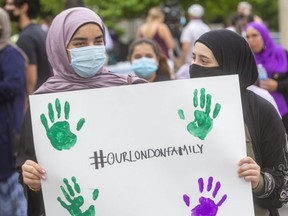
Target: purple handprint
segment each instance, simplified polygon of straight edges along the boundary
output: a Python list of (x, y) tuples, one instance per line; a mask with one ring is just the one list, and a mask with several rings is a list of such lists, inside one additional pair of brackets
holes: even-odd
[[(211, 198), (201, 197), (199, 199), (199, 204), (192, 209), (191, 212), (191, 216), (216, 216), (217, 214), (218, 209), (223, 203), (227, 198), (227, 197), (226, 193), (216, 205), (214, 201), (215, 200), (209, 199)], [(215, 198), (221, 186), (221, 182), (217, 181), (213, 191), (212, 190), (212, 194), (213, 198)], [(204, 190), (204, 183), (203, 178), (199, 178), (198, 180), (199, 190), (202, 194)], [(213, 177), (209, 177), (208, 180), (207, 188), (207, 192), (210, 192), (212, 188), (213, 184)], [(190, 197), (184, 193), (183, 197), (184, 203), (185, 201), (186, 206), (190, 207)]]

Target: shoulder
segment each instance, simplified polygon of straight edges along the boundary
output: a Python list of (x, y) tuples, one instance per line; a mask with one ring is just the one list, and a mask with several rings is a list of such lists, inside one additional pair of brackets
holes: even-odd
[(22, 31), (19, 36), (17, 43), (22, 41), (31, 39), (35, 39), (39, 40), (46, 39), (46, 34), (41, 28), (38, 24), (32, 23), (34, 24), (31, 24), (24, 29)]
[(251, 108), (260, 112), (270, 112), (272, 109), (272, 113), (274, 113), (274, 111), (276, 111), (273, 105), (267, 100), (262, 97), (251, 91), (247, 91), (249, 92), (248, 97)]
[(197, 30), (198, 26), (196, 22), (195, 24), (195, 21), (190, 21), (183, 29), (182, 33), (183, 35), (187, 35), (190, 34), (188, 35), (194, 34), (195, 30)]
[(275, 108), (276, 109), (277, 109), (277, 105), (274, 99), (270, 93), (266, 90), (259, 87), (255, 85), (252, 85), (247, 88), (247, 89), (254, 92), (256, 94), (260, 96), (271, 103)]
[(274, 131), (276, 134), (276, 130), (277, 131), (281, 133), (283, 129), (285, 131), (282, 121), (276, 109), (270, 102), (258, 95), (251, 91), (248, 91), (248, 98), (247, 102), (249, 107), (250, 117), (253, 122), (253, 124), (257, 124), (259, 128), (263, 131), (270, 130)]
[(168, 24), (162, 23), (160, 23), (158, 27), (158, 29), (169, 29), (167, 25)]
[(12, 57), (16, 57), (21, 56), (21, 54), (17, 48), (15, 46), (11, 45), (7, 45), (5, 48), (4, 50), (3, 48), (3, 54), (7, 57), (11, 58)]
[[(267, 164), (270, 157), (271, 150), (271, 145), (273, 145), (273, 152), (280, 155), (283, 147), (286, 145), (286, 133), (284, 125), (281, 118), (276, 110), (272, 104), (266, 100), (261, 97), (250, 91), (249, 92), (248, 99), (244, 102), (249, 107), (246, 111), (244, 115), (245, 122), (247, 125), (255, 146), (257, 146), (261, 149), (261, 153), (259, 152), (257, 153), (262, 154), (261, 159)], [(270, 166), (274, 166), (273, 164)]]
[(168, 27), (165, 23), (161, 23), (160, 25), (159, 23), (158, 30), (156, 31), (160, 32), (158, 33), (165, 37), (170, 33), (170, 31)]

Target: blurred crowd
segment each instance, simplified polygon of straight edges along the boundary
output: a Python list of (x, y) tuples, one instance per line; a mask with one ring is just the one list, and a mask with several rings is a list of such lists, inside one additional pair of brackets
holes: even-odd
[[(54, 17), (49, 15), (39, 22), (35, 21), (40, 10), (39, 0), (6, 0), (4, 7), (0, 9), (0, 140), (0, 216), (26, 216), (29, 208), (25, 196), (26, 192), (18, 181), (20, 168), (15, 162), (18, 155), (19, 141), (25, 114), (29, 106), (28, 96), (32, 94), (54, 74), (51, 65), (51, 59), (47, 56), (46, 43), (47, 35)], [(205, 21), (205, 8), (199, 4), (193, 4), (185, 9), (181, 9), (177, 1), (171, 3), (167, 3), (150, 8), (135, 33), (135, 38), (124, 46), (119, 37), (113, 30), (104, 26), (105, 35), (105, 53), (107, 57), (104, 63), (104, 68), (113, 73), (127, 76), (134, 75), (148, 82), (154, 82), (178, 79), (189, 79), (191, 75), (189, 72), (191, 64), (195, 61), (194, 44), (202, 35), (215, 29)], [(287, 133), (288, 129), (288, 51), (274, 40), (264, 20), (260, 17), (253, 13), (252, 5), (244, 1), (239, 3), (233, 14), (223, 27), (238, 34), (247, 41), (256, 61), (259, 75), (257, 81), (247, 88), (270, 102), (275, 108), (281, 118)], [(16, 35), (11, 35), (11, 28), (12, 24), (18, 26)]]

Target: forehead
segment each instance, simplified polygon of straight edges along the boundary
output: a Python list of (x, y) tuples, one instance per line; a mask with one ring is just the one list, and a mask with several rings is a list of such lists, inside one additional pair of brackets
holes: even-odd
[(260, 32), (256, 29), (250, 26), (250, 28), (249, 26), (246, 30), (246, 34), (251, 34), (256, 33), (260, 34)]
[(6, 0), (6, 4), (12, 4), (13, 5), (14, 4), (14, 0)]
[(194, 47), (193, 53), (196, 55), (204, 55), (208, 57), (214, 57), (214, 55), (210, 49), (205, 45), (203, 43), (197, 42), (196, 43)]
[(10, 9), (14, 9), (15, 8), (14, 1), (15, 0), (6, 0), (5, 5), (5, 9), (9, 10)]
[(134, 53), (140, 53), (149, 52), (154, 53), (154, 51), (151, 45), (144, 43), (140, 43), (142, 44), (138, 44), (134, 47), (133, 52)]
[(103, 34), (101, 28), (95, 23), (89, 23), (85, 24), (78, 28), (75, 33), (73, 37), (73, 38), (77, 36), (89, 37), (95, 35)]

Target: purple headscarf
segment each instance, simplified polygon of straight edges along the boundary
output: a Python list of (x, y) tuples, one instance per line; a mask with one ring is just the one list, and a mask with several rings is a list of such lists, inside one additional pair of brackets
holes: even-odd
[(285, 50), (282, 46), (278, 45), (277, 46), (270, 35), (269, 31), (265, 25), (261, 23), (253, 22), (252, 22), (247, 25), (246, 29), (250, 28), (251, 27), (258, 31), (260, 34), (264, 42), (265, 48), (259, 53), (254, 53), (256, 60), (257, 64), (262, 64), (268, 72), (275, 72), (282, 73), (287, 72), (287, 59), (286, 55)]
[[(65, 10), (55, 17), (50, 28), (49, 29), (46, 41), (46, 46), (48, 59), (53, 69), (54, 76), (50, 77), (35, 93), (42, 93), (57, 92), (77, 90), (113, 86), (129, 84), (125, 76), (121, 76), (111, 73), (103, 68), (94, 77), (86, 79), (77, 75), (70, 64), (68, 59), (66, 50), (69, 43), (78, 28), (87, 23), (95, 23), (100, 27), (103, 33), (103, 39), (104, 37), (104, 26), (100, 17), (93, 11), (87, 8), (81, 7), (76, 7)], [(132, 76), (132, 83), (138, 78)]]
[[(261, 23), (251, 22), (246, 27), (246, 29), (251, 28), (255, 29), (259, 32), (264, 42), (264, 50), (259, 53), (254, 53), (254, 54), (257, 64), (262, 64), (267, 71), (269, 79), (273, 77), (273, 73), (285, 73), (288, 71), (287, 58), (285, 50), (282, 46), (276, 44), (273, 40), (269, 32), (269, 31), (265, 25)], [(282, 116), (288, 112), (288, 108), (284, 98), (282, 94), (279, 92), (270, 92), (270, 93), (276, 101), (279, 111)]]

